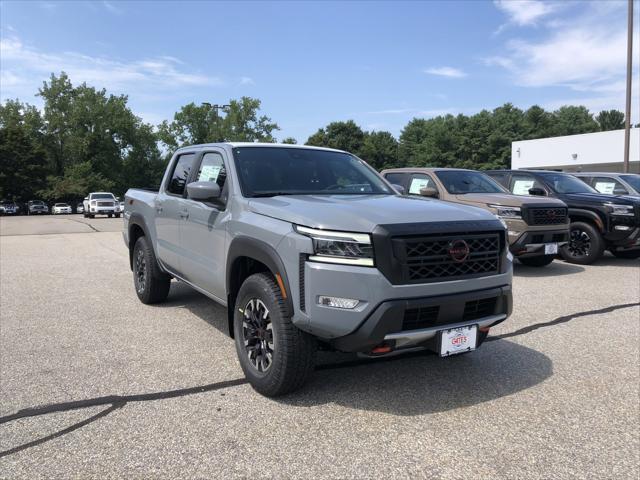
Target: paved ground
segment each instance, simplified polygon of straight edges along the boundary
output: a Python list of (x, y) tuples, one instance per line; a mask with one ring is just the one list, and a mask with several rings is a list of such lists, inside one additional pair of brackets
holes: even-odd
[(96, 219), (89, 221), (76, 215), (63, 217), (0, 218), (0, 478), (216, 477), (305, 478), (315, 477), (534, 478), (638, 478), (640, 460), (639, 373), (640, 262), (607, 258), (595, 266), (581, 267), (558, 262), (543, 270), (516, 267), (514, 316), (494, 331), (492, 339), (474, 354), (445, 359), (423, 354), (372, 363), (337, 354), (325, 354), (312, 382), (302, 391), (284, 399), (270, 400), (258, 395), (244, 382), (232, 341), (225, 334), (223, 309), (183, 285), (173, 283), (169, 301), (161, 306), (144, 306), (136, 300), (120, 230), (121, 220)]

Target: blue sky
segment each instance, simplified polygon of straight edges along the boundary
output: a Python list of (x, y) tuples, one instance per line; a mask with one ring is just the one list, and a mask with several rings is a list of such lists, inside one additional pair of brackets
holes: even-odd
[[(41, 102), (33, 94), (51, 72), (67, 71), (75, 84), (83, 82), (116, 93), (128, 93), (132, 110), (151, 124), (170, 118), (180, 106), (192, 101), (218, 103), (245, 95), (262, 99), (264, 112), (282, 127), (277, 137), (293, 136), (301, 142), (329, 121), (353, 119), (366, 129), (388, 130), (397, 136), (410, 118), (473, 112), (511, 102), (522, 108), (537, 104), (552, 109), (564, 104), (584, 104), (594, 112), (610, 108), (623, 109), (626, 60), (626, 1), (584, 2), (517, 1), (333, 2), (119, 2), (0, 1), (0, 99), (17, 98), (40, 106)], [(634, 64), (634, 107), (638, 107), (638, 63)], [(640, 58), (636, 28), (634, 59)], [(640, 2), (636, 2), (636, 26)]]

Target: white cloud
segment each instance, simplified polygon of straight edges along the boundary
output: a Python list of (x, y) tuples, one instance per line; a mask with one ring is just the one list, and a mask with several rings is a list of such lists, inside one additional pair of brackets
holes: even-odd
[(461, 70), (456, 68), (447, 66), (441, 67), (435, 67), (424, 69), (424, 73), (432, 75), (442, 76), (452, 78), (461, 78), (466, 76), (467, 74)]
[(508, 16), (508, 22), (520, 26), (534, 25), (542, 18), (550, 14), (556, 9), (556, 5), (550, 3), (537, 0), (494, 0), (494, 5)]
[(244, 76), (240, 78), (239, 84), (242, 86), (255, 85), (255, 81), (250, 77)]
[(2, 99), (18, 97), (24, 99), (32, 97), (45, 80), (53, 73), (66, 72), (75, 84), (85, 82), (90, 85), (117, 93), (149, 95), (175, 91), (183, 87), (204, 87), (219, 86), (224, 83), (221, 79), (196, 73), (188, 73), (180, 69), (181, 62), (177, 59), (167, 56), (130, 61), (126, 61), (105, 57), (94, 57), (75, 52), (47, 53), (26, 45), (16, 36), (0, 38), (0, 53), (2, 76)]
[(111, 13), (118, 15), (120, 15), (124, 13), (124, 11), (113, 3), (105, 0), (102, 3), (105, 9)]

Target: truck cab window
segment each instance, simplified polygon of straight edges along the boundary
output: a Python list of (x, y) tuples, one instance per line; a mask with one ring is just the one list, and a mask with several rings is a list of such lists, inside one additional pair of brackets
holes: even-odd
[(189, 176), (195, 160), (195, 154), (191, 153), (179, 156), (175, 164), (167, 189), (168, 192), (175, 195), (183, 195), (186, 183)]

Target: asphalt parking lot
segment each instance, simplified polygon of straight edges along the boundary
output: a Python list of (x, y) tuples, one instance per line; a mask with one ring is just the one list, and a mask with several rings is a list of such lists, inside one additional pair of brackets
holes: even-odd
[(325, 352), (313, 379), (302, 391), (276, 401), (259, 396), (244, 381), (231, 339), (226, 335), (225, 310), (184, 285), (173, 282), (168, 303), (146, 307), (137, 300), (120, 231), (122, 220), (73, 216), (0, 218), (0, 478), (141, 477), (362, 478), (638, 478), (640, 471), (640, 336), (640, 262), (607, 257), (596, 265), (582, 267), (557, 261), (545, 269), (515, 267), (513, 316), (493, 331), (490, 341), (473, 354), (443, 359), (426, 353), (373, 361)]

